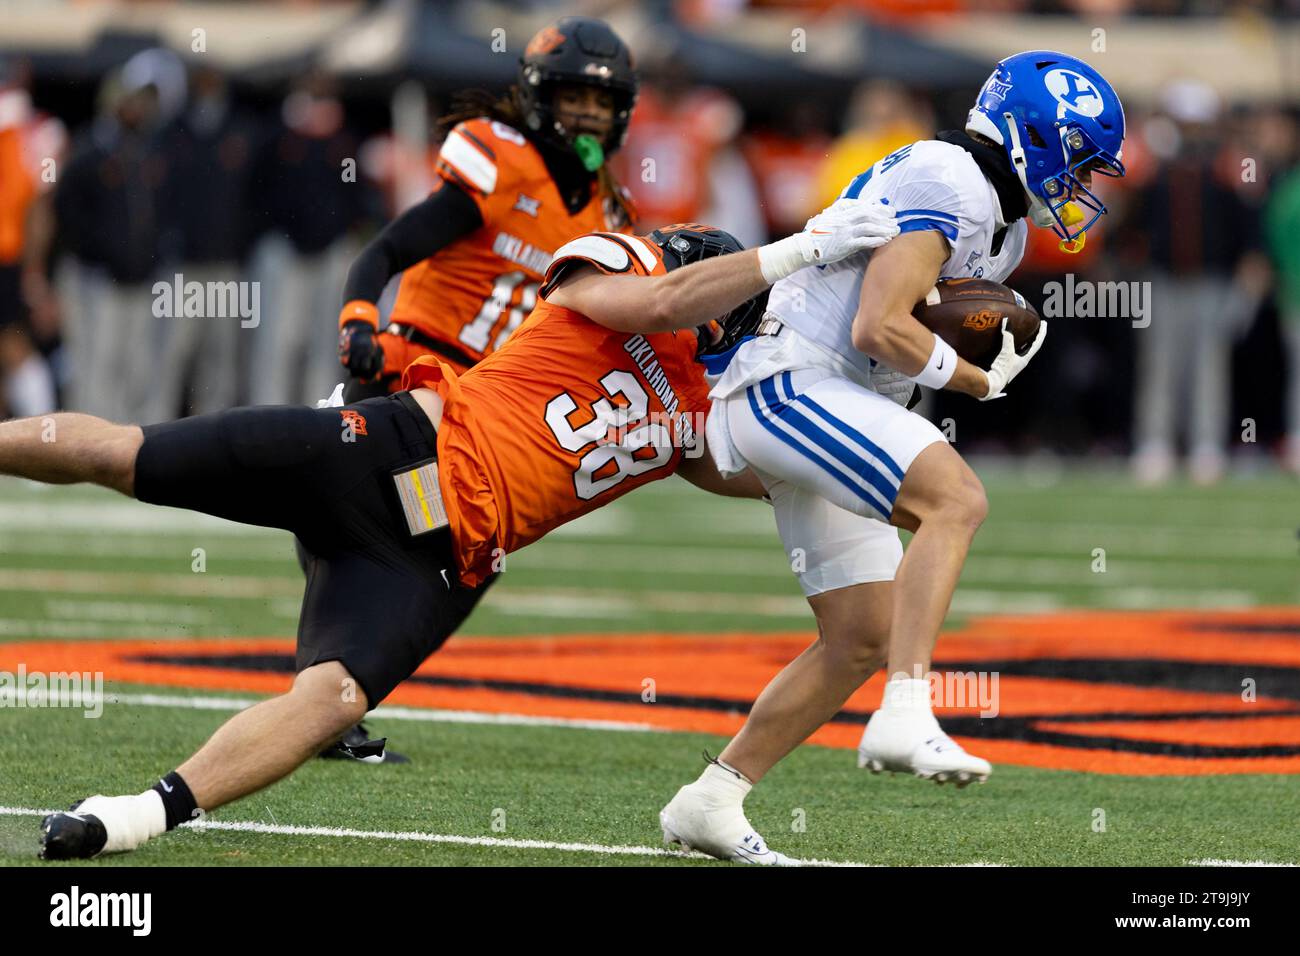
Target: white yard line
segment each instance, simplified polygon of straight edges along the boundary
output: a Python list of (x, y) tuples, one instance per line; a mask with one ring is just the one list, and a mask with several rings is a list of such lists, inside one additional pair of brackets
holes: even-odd
[(174, 595), (186, 597), (256, 599), (280, 597), (301, 597), (303, 586), (301, 578), (283, 577), (226, 575), (213, 572), (195, 573), (186, 568), (184, 572), (174, 574), (151, 572), (66, 571), (18, 569), (0, 569), (0, 591), (43, 591), (67, 593)]
[[(709, 860), (705, 854), (655, 847), (586, 843), (442, 834), (407, 831), (376, 831), (338, 827), (283, 825), (249, 821), (218, 821), (206, 819), (184, 825), (187, 829), (253, 833), (271, 835), (327, 837), (385, 841), (401, 841), (511, 849), (545, 850), (576, 853)], [(43, 816), (59, 811), (0, 806), (0, 816)], [(851, 861), (795, 860), (801, 866), (855, 867), (865, 865)]]
[[(139, 638), (190, 638), (196, 636), (194, 628), (140, 623), (107, 622), (95, 620), (36, 620), (0, 617), (0, 636), (29, 639), (36, 638), (52, 638), (61, 639), (78, 638), (101, 639)], [(205, 635), (217, 628), (210, 625), (205, 625), (197, 629)]]
[(172, 535), (149, 532), (138, 534), (115, 533), (105, 536), (80, 536), (40, 534), (25, 532), (0, 532), (0, 554), (47, 555), (56, 558), (70, 556), (166, 559), (188, 571), (193, 560), (192, 551), (196, 546), (205, 548), (207, 561), (211, 564), (230, 561), (236, 562), (294, 560), (292, 539), (286, 534), (279, 534), (262, 539), (254, 536), (242, 536), (234, 539), (205, 534)]
[[(606, 720), (580, 719), (472, 711), (381, 706), (368, 714), (368, 718), (440, 723), (546, 727), (574, 729), (658, 733), (667, 731), (647, 723)], [(260, 702), (263, 698), (170, 695), (126, 692), (105, 694), (105, 704), (205, 710), (238, 711)]]
[[(527, 849), (590, 854), (706, 860), (711, 858), (703, 854), (657, 847), (570, 842), (428, 833), (413, 831), (380, 831), (337, 827), (270, 824), (252, 821), (220, 821), (206, 819), (184, 825), (187, 829), (253, 833), (271, 835), (347, 838), (382, 841), (432, 843), (510, 849)], [(1189, 866), (1238, 867), (1295, 867), (1294, 863), (1202, 859), (1185, 862)], [(829, 867), (869, 867), (882, 865), (857, 862), (793, 858), (799, 866)], [(0, 816), (41, 817), (60, 811), (46, 809), (0, 806)], [(962, 868), (1004, 867), (1008, 864), (980, 860), (958, 864), (938, 864)], [(917, 865), (934, 866), (932, 862)]]
[[(1046, 613), (1067, 605), (1053, 585), (1086, 588), (1085, 606), (1128, 610), (1251, 606), (1259, 602), (1249, 589), (1197, 587), (1185, 574), (1176, 581), (1181, 587), (1155, 587), (1113, 568), (1106, 574), (1093, 574), (1084, 568), (1067, 572), (1032, 562), (1015, 562), (1026, 574), (1017, 576), (1005, 564), (998, 574), (986, 574), (978, 561), (964, 571), (963, 580), (970, 584), (1016, 583), (1022, 587), (1014, 589), (959, 587), (951, 607), (956, 614)], [(689, 617), (707, 614), (758, 616), (795, 621), (804, 620), (810, 612), (804, 599), (796, 595), (751, 595), (707, 590), (707, 579), (699, 576), (699, 588), (629, 590), (625, 581), (611, 582), (608, 590), (595, 580), (589, 588), (498, 587), (483, 605), (489, 611), (506, 615), (636, 621), (648, 611)], [(0, 591), (137, 596), (170, 596), (216, 600), (272, 600), (271, 609), (277, 616), (294, 619), (303, 584), (297, 577), (0, 569)], [(87, 614), (83, 621), (69, 621), (68, 636), (95, 636), (94, 615)], [(0, 619), (0, 634), (23, 635), (22, 620)], [(40, 635), (60, 633), (56, 622), (43, 622), (36, 630)]]
[(223, 535), (260, 536), (285, 533), (228, 521), (201, 513), (172, 508), (155, 507), (120, 498), (95, 502), (83, 501), (32, 500), (0, 502), (0, 530), (37, 532), (58, 531), (82, 533), (98, 531), (112, 531), (136, 534), (147, 533), (185, 534), (206, 532)]
[(175, 625), (184, 624), (197, 624), (212, 625), (214, 616), (210, 609), (199, 610), (191, 606), (174, 603), (150, 603), (133, 601), (95, 600), (90, 601), (58, 598), (47, 598), (45, 602), (46, 619), (57, 621), (145, 622)]
[(1257, 860), (1247, 861), (1211, 858), (1188, 861), (1191, 866), (1222, 867), (1297, 867), (1297, 863), (1280, 863)]

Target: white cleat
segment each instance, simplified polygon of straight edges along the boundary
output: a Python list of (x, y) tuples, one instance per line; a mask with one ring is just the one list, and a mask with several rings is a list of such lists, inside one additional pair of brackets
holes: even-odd
[(870, 718), (858, 749), (858, 766), (878, 773), (887, 771), (911, 773), (924, 779), (933, 779), (937, 783), (954, 782), (959, 789), (975, 782), (984, 783), (993, 770), (988, 761), (968, 753), (942, 730), (931, 712), (903, 713), (878, 710)]
[(719, 803), (695, 783), (681, 787), (676, 795), (659, 813), (665, 842), (702, 852), (719, 859), (751, 864), (779, 866), (799, 866), (798, 862), (772, 850), (750, 824), (739, 806)]

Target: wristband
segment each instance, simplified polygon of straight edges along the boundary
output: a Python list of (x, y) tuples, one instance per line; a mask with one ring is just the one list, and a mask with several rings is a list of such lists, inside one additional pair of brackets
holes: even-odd
[(921, 386), (938, 389), (945, 387), (951, 379), (958, 363), (958, 357), (954, 348), (935, 334), (935, 347), (926, 365), (915, 375), (907, 377), (914, 383)]
[(800, 247), (797, 236), (790, 236), (758, 248), (759, 264), (764, 279), (769, 286), (809, 265)]
[(351, 300), (342, 307), (339, 317), (339, 325), (340, 329), (350, 321), (364, 321), (377, 330), (379, 322), (379, 313), (375, 304), (364, 300)]

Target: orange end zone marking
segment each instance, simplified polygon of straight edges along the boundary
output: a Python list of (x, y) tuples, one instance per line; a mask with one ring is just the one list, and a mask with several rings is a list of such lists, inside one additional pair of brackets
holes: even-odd
[[(996, 725), (980, 722), (978, 702), (937, 710), (963, 745), (996, 763), (1107, 773), (1148, 774), (1300, 773), (1300, 643), (1300, 608), (1225, 612), (1085, 613), (983, 618), (940, 638), (935, 669), (943, 673), (945, 661), (979, 670), (982, 662), (1035, 668), (1035, 673), (999, 673)], [(743, 724), (743, 712), (771, 678), (813, 640), (809, 632), (762, 634), (600, 634), (535, 638), (456, 638), (387, 699), (393, 705), (640, 723), (671, 730), (731, 735)], [(292, 661), (293, 641), (285, 639), (178, 640), (0, 643), (0, 671), (102, 671), (109, 681), (231, 692), (280, 693), (289, 687), (290, 673), (203, 664), (203, 658), (260, 655)], [(885, 675), (875, 675), (845, 706), (847, 720), (826, 725), (809, 738), (813, 743), (840, 748), (856, 748), (864, 717), (878, 705)], [(1229, 674), (1249, 673), (1251, 665), (1274, 669), (1255, 700), (1245, 700), (1233, 684), (1200, 690), (1217, 663)], [(1152, 676), (1120, 683), (1121, 666), (1138, 659)], [(1266, 693), (1288, 671), (1296, 671), (1285, 697)], [(644, 679), (655, 680), (656, 703), (641, 701)], [(440, 686), (438, 678), (455, 680), (458, 686)]]

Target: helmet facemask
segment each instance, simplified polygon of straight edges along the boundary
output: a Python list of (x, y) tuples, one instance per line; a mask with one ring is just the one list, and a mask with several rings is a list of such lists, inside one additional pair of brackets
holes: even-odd
[[(1084, 175), (1098, 174), (1110, 177), (1121, 177), (1126, 174), (1122, 161), (1094, 144), (1087, 132), (1075, 124), (1066, 123), (1060, 126), (1057, 132), (1066, 167), (1059, 175), (1047, 177), (1034, 184), (1025, 183), (1031, 200), (1031, 215), (1036, 225), (1052, 228), (1064, 242), (1076, 242), (1107, 210), (1105, 204), (1084, 182)], [(1017, 172), (1024, 182), (1023, 166), (1017, 166)]]

